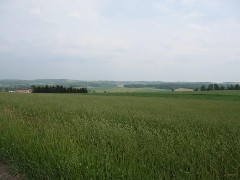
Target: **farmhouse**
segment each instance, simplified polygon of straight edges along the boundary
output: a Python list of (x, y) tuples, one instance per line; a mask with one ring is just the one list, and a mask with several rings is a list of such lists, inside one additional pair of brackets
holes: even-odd
[(16, 92), (19, 93), (32, 93), (32, 89), (17, 89)]

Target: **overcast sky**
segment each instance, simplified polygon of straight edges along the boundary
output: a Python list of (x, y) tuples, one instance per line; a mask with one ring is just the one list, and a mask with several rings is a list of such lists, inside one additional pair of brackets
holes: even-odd
[(240, 0), (109, 0), (0, 0), (0, 79), (28, 79), (57, 78), (87, 80), (138, 80), (171, 81), (212, 81), (216, 82), (233, 81), (240, 81)]

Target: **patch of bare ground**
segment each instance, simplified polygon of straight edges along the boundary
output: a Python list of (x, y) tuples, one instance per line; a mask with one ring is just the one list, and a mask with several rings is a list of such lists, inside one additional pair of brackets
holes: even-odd
[(0, 162), (0, 180), (23, 180), (23, 176), (19, 174), (13, 173), (11, 171), (8, 165), (4, 164), (5, 163)]

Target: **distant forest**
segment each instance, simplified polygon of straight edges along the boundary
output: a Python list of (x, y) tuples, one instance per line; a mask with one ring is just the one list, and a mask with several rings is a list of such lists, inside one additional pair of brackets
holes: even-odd
[(32, 93), (88, 93), (87, 87), (86, 89), (85, 87), (83, 88), (67, 87), (63, 87), (62, 85), (52, 86), (44, 85), (46, 86), (38, 86), (32, 85)]
[(31, 85), (41, 86), (43, 85), (47, 85), (52, 86), (61, 85), (67, 87), (73, 86), (76, 87), (114, 87), (120, 82), (116, 81), (83, 81), (77, 80), (59, 79), (46, 79), (28, 80), (9, 80), (5, 79), (7, 80), (0, 80), (0, 86), (15, 87), (24, 88), (31, 87)]
[[(48, 87), (56, 87), (51, 90), (47, 89), (47, 91), (51, 91), (58, 89), (57, 92), (65, 93), (70, 91), (74, 93), (78, 87), (86, 87), (90, 89), (92, 88), (96, 89), (101, 88), (106, 89), (122, 87), (131, 88), (149, 88), (164, 89), (171, 90), (180, 88), (184, 88), (196, 90), (203, 90), (201, 91), (210, 90), (238, 90), (239, 84), (237, 87), (238, 82), (225, 82), (221, 83), (205, 82), (174, 82), (152, 81), (83, 81), (79, 80), (57, 79), (48, 79), (26, 80), (10, 80), (6, 79), (4, 80), (0, 80), (0, 91), (13, 91), (19, 88), (29, 88), (33, 85), (41, 87), (48, 85)], [(66, 87), (61, 89), (60, 86)], [(216, 86), (213, 89), (212, 86)], [(40, 90), (41, 91), (44, 89)]]
[(211, 83), (203, 83), (199, 82), (198, 84), (198, 82), (194, 83), (195, 82), (189, 83), (191, 82), (187, 83), (179, 83), (165, 82), (167, 83), (164, 82), (157, 84), (154, 83), (154, 84), (125, 84), (124, 87), (129, 88), (148, 88), (165, 89), (171, 89), (184, 88), (195, 89), (201, 87), (203, 85), (207, 85)]
[(221, 90), (240, 90), (240, 85), (238, 84), (222, 84), (204, 83), (206, 84), (200, 83), (162, 83), (160, 84), (128, 84), (124, 85), (124, 87), (129, 88), (148, 88), (165, 89), (173, 89), (184, 88), (193, 89), (196, 91), (200, 90), (201, 91)]
[[(200, 91), (205, 91), (220, 90), (240, 90), (240, 85), (238, 84), (234, 84), (236, 85), (232, 84), (228, 85), (227, 86), (215, 84), (210, 84), (207, 86), (203, 85), (200, 87)], [(197, 89), (199, 88), (195, 89), (195, 90), (199, 90)]]
[(32, 85), (39, 86), (44, 86), (46, 85), (51, 86), (55, 86), (60, 85), (64, 87), (88, 87), (103, 88), (101, 87), (108, 88), (112, 88), (116, 87), (120, 84), (122, 84), (122, 82), (116, 81), (84, 81), (78, 80), (58, 79), (47, 79), (27, 80), (13, 80), (9, 79), (1, 80), (0, 78), (0, 91), (6, 91), (15, 90), (19, 88), (31, 88)]

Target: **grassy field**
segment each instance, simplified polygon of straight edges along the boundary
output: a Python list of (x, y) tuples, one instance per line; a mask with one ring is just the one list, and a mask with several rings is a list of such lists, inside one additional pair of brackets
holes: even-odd
[(199, 92), (119, 93), (98, 93), (85, 95), (73, 94), (32, 94), (0, 93), (0, 161), (8, 162), (31, 179), (240, 179), (240, 91), (224, 91), (222, 92)]
[(94, 91), (98, 93), (108, 92), (109, 93), (120, 93), (135, 92), (156, 92), (171, 91), (169, 90), (162, 89), (152, 88), (132, 88), (120, 87), (106, 88), (92, 87), (88, 87), (89, 90)]

